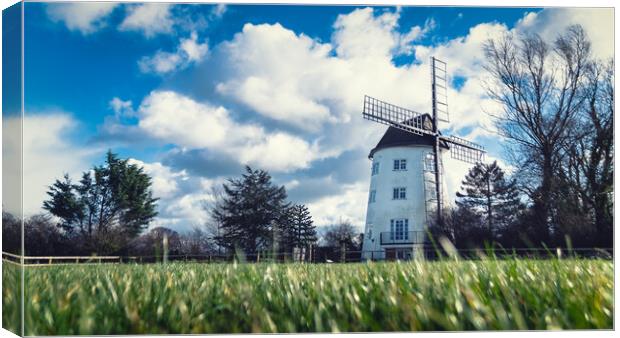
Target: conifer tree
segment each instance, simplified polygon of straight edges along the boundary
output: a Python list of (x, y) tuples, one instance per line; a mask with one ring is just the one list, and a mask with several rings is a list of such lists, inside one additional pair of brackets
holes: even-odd
[(287, 209), (286, 215), (286, 220), (283, 225), (282, 234), (281, 232), (282, 247), (289, 251), (296, 247), (301, 248), (307, 247), (311, 244), (314, 244), (317, 240), (316, 228), (313, 224), (313, 220), (307, 207), (301, 204), (296, 204)]
[(227, 183), (223, 184), (223, 191), (219, 201), (217, 201), (211, 213), (213, 218), (220, 225), (220, 234), (215, 238), (218, 244), (226, 248), (242, 250), (245, 255), (254, 255), (260, 250), (269, 249), (273, 246), (275, 225), (282, 220), (284, 211), (290, 206), (286, 201), (287, 195), (284, 187), (275, 186), (271, 181), (271, 177), (265, 170), (254, 170), (246, 165), (246, 173), (239, 179), (229, 179)]
[(503, 170), (498, 166), (496, 160), (491, 164), (478, 163), (471, 169), (462, 182), (461, 192), (457, 192), (457, 199), (456, 203), (459, 208), (467, 209), (477, 215), (490, 235), (496, 234), (498, 230), (503, 229), (512, 223), (518, 215), (523, 206), (519, 198), (519, 193), (516, 186), (516, 181), (507, 179)]

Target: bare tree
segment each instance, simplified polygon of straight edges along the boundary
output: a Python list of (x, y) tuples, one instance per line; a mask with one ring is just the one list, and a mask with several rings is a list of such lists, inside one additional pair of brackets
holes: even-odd
[(350, 221), (346, 220), (341, 220), (338, 224), (332, 225), (327, 227), (323, 235), (323, 241), (327, 247), (339, 247), (343, 245), (349, 250), (359, 250), (361, 243), (359, 234), (360, 234), (359, 230), (354, 227)]
[(612, 240), (613, 214), (613, 155), (614, 149), (613, 142), (614, 84), (613, 61), (611, 60), (606, 63), (600, 62), (595, 62), (586, 70), (587, 79), (584, 87), (586, 100), (578, 119), (578, 127), (575, 131), (575, 137), (564, 145), (568, 155), (565, 161), (562, 176), (570, 186), (566, 195), (562, 197), (578, 207), (581, 214), (591, 218), (595, 234), (595, 245), (609, 247), (613, 244)]
[(553, 218), (553, 193), (556, 186), (555, 174), (559, 171), (564, 156), (563, 145), (569, 142), (577, 115), (585, 99), (582, 86), (586, 80), (585, 70), (590, 64), (590, 43), (583, 29), (579, 26), (572, 26), (552, 43), (548, 43), (536, 34), (522, 35), (508, 34), (496, 40), (489, 40), (484, 46), (484, 51), (487, 61), (485, 67), (493, 79), (486, 84), (487, 94), (503, 105), (503, 113), (493, 117), (499, 134), (508, 140), (508, 149), (514, 155), (513, 160), (520, 170), (518, 174), (532, 200), (536, 223), (534, 227), (539, 240), (548, 241), (555, 225)]
[(192, 231), (180, 235), (181, 249), (181, 253), (186, 254), (194, 255), (198, 255), (211, 254), (216, 253), (215, 243), (209, 235), (203, 228), (199, 227), (193, 227)]
[(209, 190), (211, 197), (209, 200), (204, 200), (202, 204), (202, 208), (206, 215), (208, 219), (204, 225), (204, 231), (206, 236), (212, 243), (214, 250), (218, 255), (222, 255), (224, 247), (216, 242), (214, 238), (218, 238), (221, 234), (221, 223), (212, 217), (213, 213), (224, 200), (224, 191), (221, 185), (214, 185)]

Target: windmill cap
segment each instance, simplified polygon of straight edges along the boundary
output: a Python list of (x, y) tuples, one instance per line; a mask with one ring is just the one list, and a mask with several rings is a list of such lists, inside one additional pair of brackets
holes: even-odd
[[(435, 139), (434, 136), (426, 134), (422, 135), (415, 134), (392, 126), (389, 126), (381, 139), (375, 147), (370, 152), (368, 158), (372, 159), (375, 153), (379, 150), (394, 147), (418, 145), (434, 146)], [(421, 124), (425, 130), (432, 130), (432, 117), (428, 114), (422, 114), (406, 122), (419, 122), (411, 120), (423, 119)], [(442, 141), (440, 143), (440, 147), (446, 149), (450, 149), (446, 142)], [(408, 124), (413, 125), (413, 123), (405, 123)]]

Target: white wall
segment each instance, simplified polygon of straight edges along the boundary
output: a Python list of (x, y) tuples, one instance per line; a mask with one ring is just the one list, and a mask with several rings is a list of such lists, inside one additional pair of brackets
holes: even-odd
[[(380, 244), (380, 232), (390, 232), (390, 219), (403, 218), (408, 219), (409, 231), (424, 231), (426, 226), (426, 211), (424, 189), (424, 156), (433, 150), (431, 146), (400, 146), (381, 149), (374, 153), (373, 162), (379, 162), (379, 173), (371, 177), (369, 191), (376, 190), (376, 198), (374, 203), (368, 203), (367, 210), (363, 251), (379, 251), (383, 249)], [(407, 187), (407, 193), (406, 200), (393, 200), (393, 191), (394, 187)], [(393, 171), (393, 163), (394, 159), (407, 159), (407, 171)], [(377, 257), (377, 253), (374, 253), (373, 258), (383, 258), (383, 256)], [(369, 163), (369, 174), (373, 163)], [(445, 157), (445, 151), (442, 151), (442, 158)], [(370, 253), (363, 255), (370, 258)]]

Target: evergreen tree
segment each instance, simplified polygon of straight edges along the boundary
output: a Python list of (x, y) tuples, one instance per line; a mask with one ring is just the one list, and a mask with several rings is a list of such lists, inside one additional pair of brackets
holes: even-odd
[(477, 163), (469, 172), (462, 183), (461, 188), (462, 192), (457, 192), (457, 199), (456, 203), (459, 208), (466, 209), (476, 215), (482, 222), (488, 233), (490, 238), (494, 238), (497, 233), (514, 222), (520, 211), (523, 207), (519, 197), (519, 193), (517, 189), (515, 180), (507, 180), (503, 171), (495, 161), (491, 164)]
[(317, 237), (316, 228), (313, 224), (313, 220), (307, 207), (301, 204), (296, 204), (287, 209), (284, 222), (281, 223), (279, 231), (280, 247), (288, 252), (292, 252), (293, 248), (305, 248), (317, 241)]
[(272, 184), (271, 177), (265, 170), (254, 170), (246, 165), (246, 173), (242, 175), (241, 179), (229, 179), (227, 183), (223, 184), (223, 192), (219, 200), (211, 211), (213, 219), (220, 225), (220, 233), (216, 238), (218, 244), (229, 249), (240, 249), (246, 254), (255, 254), (260, 250), (270, 249), (273, 242), (277, 223), (282, 221), (284, 212), (289, 206), (286, 200), (287, 196), (284, 186), (278, 187)]
[(143, 168), (131, 163), (127, 160), (119, 159), (117, 155), (108, 150), (104, 166), (96, 166), (90, 171), (84, 172), (79, 183), (74, 185), (67, 174), (63, 180), (56, 180), (47, 193), (51, 198), (43, 203), (43, 208), (60, 219), (59, 225), (70, 235), (79, 237), (87, 253), (95, 252), (99, 254), (113, 252), (120, 249), (139, 234), (157, 214), (156, 210), (156, 203), (157, 199), (152, 197), (151, 186), (151, 178), (143, 172)]

